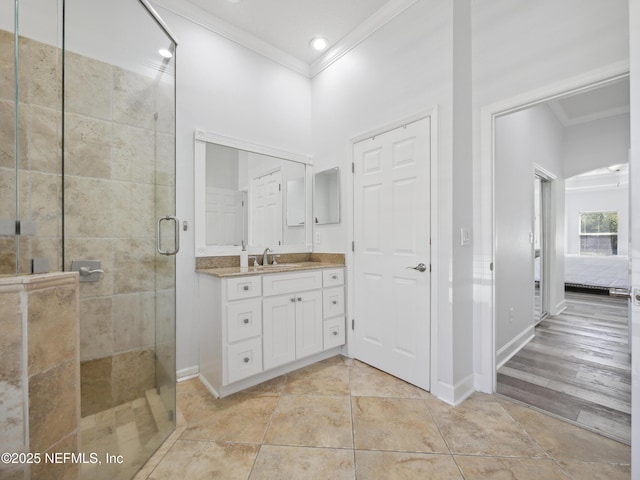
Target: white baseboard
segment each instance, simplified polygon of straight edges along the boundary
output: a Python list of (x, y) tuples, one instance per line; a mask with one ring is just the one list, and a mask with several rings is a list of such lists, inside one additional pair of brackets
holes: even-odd
[(176, 378), (177, 382), (181, 382), (195, 378), (199, 375), (199, 366), (194, 366), (186, 368), (176, 371)]
[(562, 313), (567, 307), (566, 300), (563, 299), (563, 300), (556, 305), (555, 310), (552, 314), (554, 315), (558, 315)]
[(451, 405), (457, 406), (469, 397), (475, 391), (474, 380), (474, 374), (470, 374), (458, 382), (454, 385), (449, 384), (442, 382), (438, 382), (438, 391), (437, 398)]
[(504, 364), (508, 361), (530, 341), (534, 338), (534, 326), (531, 325), (509, 342), (497, 352), (496, 359), (496, 370), (500, 369)]

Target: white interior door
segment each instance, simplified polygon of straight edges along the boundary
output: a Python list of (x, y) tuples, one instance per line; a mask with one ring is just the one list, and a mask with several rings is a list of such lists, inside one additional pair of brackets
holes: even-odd
[(354, 282), (354, 350), (356, 358), (428, 391), (430, 387), (430, 120), (426, 118), (354, 144)]
[(243, 237), (243, 193), (236, 190), (213, 187), (207, 187), (206, 192), (206, 243), (209, 245), (240, 245)]
[(282, 245), (282, 174), (280, 170), (270, 173), (256, 178), (252, 180), (251, 189), (252, 191), (251, 196), (252, 200), (251, 211), (251, 245), (264, 246)]

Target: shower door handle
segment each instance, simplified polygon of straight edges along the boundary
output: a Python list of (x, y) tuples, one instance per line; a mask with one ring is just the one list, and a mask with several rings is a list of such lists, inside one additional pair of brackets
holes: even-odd
[[(171, 256), (177, 254), (179, 250), (180, 246), (179, 227), (179, 220), (173, 216), (167, 215), (167, 216), (159, 218), (157, 222), (157, 252), (163, 255)], [(164, 221), (174, 221), (174, 250), (162, 250), (162, 241), (161, 226)]]

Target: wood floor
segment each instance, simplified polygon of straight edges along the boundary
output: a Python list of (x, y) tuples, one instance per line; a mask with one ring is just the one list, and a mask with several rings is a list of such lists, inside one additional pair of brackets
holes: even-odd
[(628, 347), (627, 300), (608, 296), (580, 293), (566, 292), (567, 308), (562, 314), (545, 318), (536, 328), (534, 339), (530, 342), (498, 371), (498, 393), (630, 445), (631, 427), (631, 360)]

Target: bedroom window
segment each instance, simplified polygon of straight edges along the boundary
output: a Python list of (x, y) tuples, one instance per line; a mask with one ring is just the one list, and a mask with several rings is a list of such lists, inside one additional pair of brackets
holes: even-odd
[(580, 220), (580, 255), (597, 255), (601, 256), (610, 255), (617, 255), (618, 233), (618, 213), (614, 211), (607, 211), (603, 212), (584, 212), (579, 214)]

